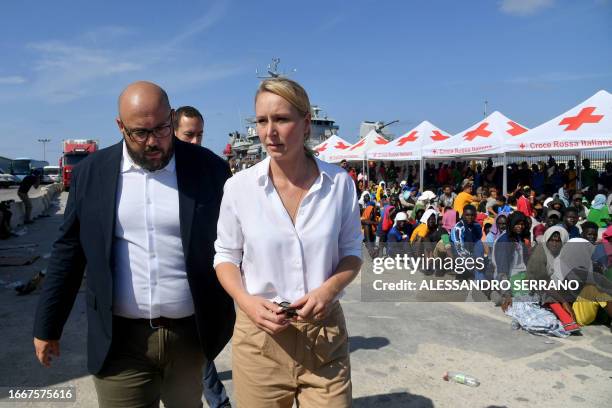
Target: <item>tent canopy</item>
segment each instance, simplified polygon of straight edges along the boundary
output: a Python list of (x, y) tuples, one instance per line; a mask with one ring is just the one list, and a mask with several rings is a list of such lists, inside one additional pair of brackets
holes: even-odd
[(421, 160), (421, 147), (427, 144), (436, 144), (448, 139), (451, 137), (446, 131), (441, 131), (438, 127), (427, 121), (423, 121), (417, 126), (391, 142), (374, 148), (367, 153), (368, 159), (382, 159), (398, 161)]
[(318, 158), (325, 161), (328, 161), (328, 157), (333, 154), (336, 154), (345, 150), (351, 147), (350, 143), (336, 135), (333, 135), (312, 149), (316, 153)]
[(521, 135), (506, 141), (506, 151), (521, 154), (527, 154), (547, 152), (578, 152), (583, 150), (612, 149), (612, 95), (604, 90), (602, 90), (578, 105), (553, 119), (538, 126)]
[(365, 160), (367, 152), (378, 146), (385, 145), (390, 142), (374, 130), (371, 130), (366, 136), (351, 146), (347, 149), (328, 155), (328, 161), (333, 163), (345, 160), (350, 161)]
[(504, 153), (506, 141), (528, 131), (528, 129), (520, 124), (510, 119), (498, 111), (495, 111), (487, 117), (461, 132), (441, 143), (435, 143), (427, 145), (423, 147), (423, 156), (429, 158), (483, 155), (499, 154)]

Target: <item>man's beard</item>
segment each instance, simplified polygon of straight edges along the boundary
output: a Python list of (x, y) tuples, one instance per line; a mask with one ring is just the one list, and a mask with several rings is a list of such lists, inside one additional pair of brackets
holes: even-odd
[[(165, 167), (171, 159), (173, 154), (173, 142), (167, 152), (165, 154), (158, 146), (145, 146), (145, 150), (141, 153), (132, 150), (128, 143), (125, 143), (129, 154), (134, 163), (138, 165), (144, 169), (151, 172), (159, 170)], [(161, 160), (157, 163), (153, 162), (146, 158), (145, 153), (153, 153), (155, 152), (161, 152)]]

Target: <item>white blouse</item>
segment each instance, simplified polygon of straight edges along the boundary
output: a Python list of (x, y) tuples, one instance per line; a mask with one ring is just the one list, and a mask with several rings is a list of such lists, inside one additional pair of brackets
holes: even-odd
[(315, 159), (319, 170), (319, 176), (302, 200), (298, 210), (294, 226), (268, 174), (271, 161), (267, 158), (253, 167), (239, 172), (226, 182), (219, 216), (215, 246), (214, 266), (224, 262), (231, 262), (240, 268), (247, 293), (276, 301), (285, 300), (291, 302), (297, 300), (310, 291), (319, 287), (334, 273), (340, 260), (351, 255), (361, 258), (362, 233), (355, 186), (347, 172), (340, 167)]

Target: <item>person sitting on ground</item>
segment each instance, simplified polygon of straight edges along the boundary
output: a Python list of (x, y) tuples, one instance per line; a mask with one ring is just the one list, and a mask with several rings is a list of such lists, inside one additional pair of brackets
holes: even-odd
[[(453, 228), (450, 235), (450, 239), (452, 246), (454, 255), (458, 257), (467, 258), (474, 258), (483, 257), (484, 253), (484, 248), (482, 244), (482, 227), (475, 221), (476, 215), (476, 208), (472, 205), (466, 205), (463, 209), (463, 213), (460, 220)], [(483, 271), (477, 270), (471, 271), (478, 280), (484, 278)], [(463, 275), (469, 277), (470, 272)]]
[(523, 188), (518, 190), (515, 194), (515, 196), (517, 199), (517, 210), (524, 214), (527, 217), (531, 217), (535, 216), (535, 212), (533, 208), (532, 204), (529, 198), (531, 193), (531, 190), (529, 186), (524, 186)]
[(429, 209), (423, 213), (420, 219), (420, 223), (414, 229), (410, 237), (410, 242), (413, 243), (423, 241), (430, 233), (434, 231), (437, 225), (437, 212), (433, 209)]
[(583, 223), (582, 222), (581, 226), (581, 238), (582, 238), (588, 241), (593, 245), (596, 245), (598, 236), (598, 225), (593, 222), (587, 221)]
[(584, 204), (583, 203), (583, 195), (579, 193), (577, 193), (573, 195), (572, 200), (572, 206), (577, 209), (579, 221), (583, 221), (586, 220), (588, 211)]
[(547, 213), (547, 217), (544, 223), (539, 223), (541, 224), (536, 225), (533, 231), (534, 238), (537, 242), (541, 242), (544, 234), (547, 229), (555, 225), (559, 224), (561, 217), (561, 213), (558, 211), (550, 209)]
[(602, 228), (606, 228), (611, 221), (611, 219), (608, 206), (606, 204), (606, 198), (604, 194), (597, 194), (594, 198), (591, 204), (591, 207), (587, 216), (587, 220), (595, 223)]
[[(508, 218), (508, 227), (504, 233), (498, 237), (494, 244), (493, 249), (494, 279), (499, 280), (509, 280), (513, 282), (525, 279), (526, 275), (528, 252), (524, 239), (527, 223), (527, 218), (522, 212), (514, 212)], [(504, 300), (501, 307), (505, 311), (510, 295), (515, 296), (521, 293), (513, 290), (503, 293)]]
[(508, 217), (504, 214), (501, 214), (495, 218), (495, 221), (486, 237), (486, 241), (485, 241), (487, 245), (489, 250), (492, 250), (494, 244), (497, 239), (506, 231), (507, 221)]
[[(539, 281), (562, 280), (560, 276), (559, 257), (562, 250), (569, 240), (569, 234), (563, 226), (557, 225), (548, 228), (544, 234), (543, 242), (537, 245), (529, 259), (527, 266), (526, 277), (528, 280)], [(538, 291), (540, 298), (540, 302), (547, 305), (559, 319), (567, 331), (576, 331), (581, 328), (576, 324), (576, 317), (567, 296), (561, 292), (553, 290), (547, 291)]]
[(471, 203), (476, 198), (472, 194), (473, 185), (472, 181), (468, 179), (464, 179), (462, 185), (462, 191), (458, 194), (453, 203), (453, 207), (459, 214), (461, 216), (463, 212), (465, 206)]
[(593, 258), (594, 262), (600, 264), (604, 274), (608, 279), (612, 280), (612, 225), (609, 225), (603, 233), (601, 242), (597, 244), (595, 250), (593, 254)]
[(505, 196), (501, 195), (499, 195), (497, 199), (497, 209), (496, 214), (499, 215), (503, 214), (508, 215), (513, 212), (513, 209), (507, 204), (507, 200)]
[(406, 212), (396, 212), (394, 224), (387, 236), (387, 252), (390, 257), (395, 257), (396, 254), (402, 254), (408, 252), (409, 246), (407, 243), (412, 231), (412, 226), (407, 222), (408, 218)]
[(382, 198), (386, 185), (385, 181), (380, 181), (376, 190), (376, 201), (381, 202)]
[(581, 283), (579, 293), (574, 300), (574, 295), (570, 294), (566, 295), (567, 301), (574, 301), (571, 303), (574, 319), (579, 325), (584, 326), (592, 323), (596, 318), (599, 308), (603, 309), (608, 315), (608, 317), (612, 316), (612, 283), (599, 273), (596, 273), (593, 269), (592, 255), (595, 248), (589, 241), (583, 238), (575, 238), (569, 240), (565, 246), (561, 249), (558, 268), (559, 272), (556, 276), (561, 280), (576, 280)]
[(563, 222), (557, 225), (563, 226), (567, 230), (570, 239), (575, 238), (580, 238), (580, 229), (576, 226), (578, 219), (578, 211), (573, 207), (567, 207), (563, 212)]
[(375, 241), (376, 226), (378, 222), (377, 216), (378, 208), (375, 204), (370, 198), (370, 195), (367, 193), (363, 193), (362, 196), (363, 203), (363, 208), (361, 216), (361, 221), (364, 237), (364, 242), (366, 242), (366, 245)]
[(443, 192), (440, 196), (438, 200), (438, 206), (441, 212), (442, 211), (448, 207), (453, 207), (454, 202), (457, 196), (457, 194), (456, 193), (452, 191), (452, 189), (450, 185), (445, 185), (443, 188)]

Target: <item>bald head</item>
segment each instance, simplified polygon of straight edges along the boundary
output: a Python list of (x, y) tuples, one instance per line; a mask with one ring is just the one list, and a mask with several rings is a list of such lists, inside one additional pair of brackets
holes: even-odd
[(156, 171), (166, 166), (173, 154), (172, 124), (173, 120), (172, 110), (166, 92), (157, 85), (150, 82), (140, 81), (129, 85), (121, 94), (118, 101), (119, 116), (116, 120), (119, 129), (124, 137), (125, 145), (131, 158), (136, 164), (149, 171)]
[(142, 81), (138, 81), (127, 86), (120, 95), (118, 101), (118, 109), (119, 117), (125, 121), (129, 121), (129, 117), (136, 115), (148, 115), (153, 112), (157, 112), (161, 110), (168, 112), (170, 111), (170, 106), (169, 99), (166, 92), (160, 87), (152, 82)]

